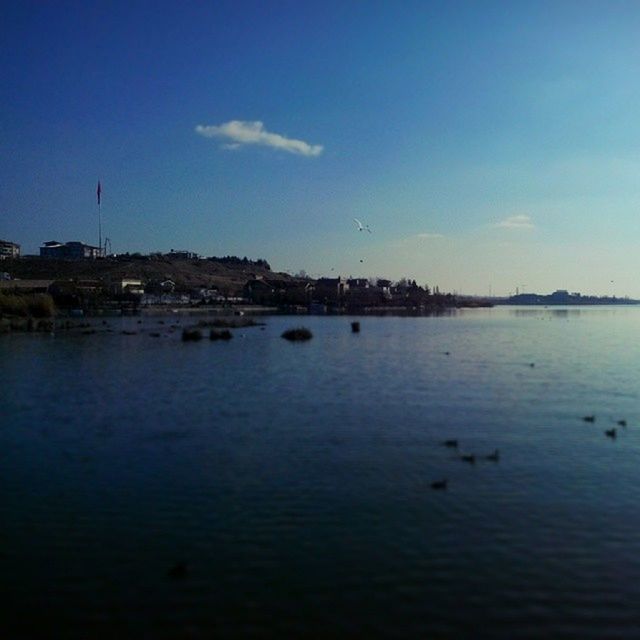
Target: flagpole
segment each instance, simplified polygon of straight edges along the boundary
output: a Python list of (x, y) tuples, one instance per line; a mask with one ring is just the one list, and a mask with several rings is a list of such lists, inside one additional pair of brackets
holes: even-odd
[(96, 190), (97, 197), (99, 225), (99, 242), (98, 249), (99, 247), (98, 257), (102, 257), (102, 247), (101, 224), (101, 184), (98, 180), (97, 192)]
[(99, 252), (99, 257), (101, 254), (102, 248), (101, 227), (101, 204), (99, 200), (98, 204), (99, 218), (99, 247), (100, 251)]

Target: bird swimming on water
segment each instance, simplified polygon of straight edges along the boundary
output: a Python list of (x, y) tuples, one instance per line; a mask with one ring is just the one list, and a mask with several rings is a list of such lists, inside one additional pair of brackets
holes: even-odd
[(458, 447), (458, 441), (459, 440), (455, 439), (444, 440), (443, 444), (445, 447), (456, 448)]
[(467, 462), (473, 464), (475, 464), (475, 455), (473, 454), (464, 454), (460, 456), (460, 457), (462, 461)]
[(435, 481), (431, 483), (431, 488), (435, 490), (443, 490), (447, 489), (447, 479), (444, 479), (440, 481)]
[(495, 448), (494, 452), (485, 456), (485, 459), (490, 461), (497, 462), (499, 461), (500, 455), (499, 450)]
[(627, 425), (627, 421), (623, 419), (619, 420), (618, 419), (617, 423), (619, 426), (626, 427)]
[(188, 573), (188, 566), (186, 562), (178, 562), (167, 571), (167, 576), (172, 579), (182, 579), (186, 577)]
[(593, 423), (595, 422), (595, 415), (593, 415), (583, 416), (582, 420), (586, 422)]
[(606, 436), (610, 438), (615, 439), (617, 434), (615, 428), (614, 428), (607, 430), (604, 432)]

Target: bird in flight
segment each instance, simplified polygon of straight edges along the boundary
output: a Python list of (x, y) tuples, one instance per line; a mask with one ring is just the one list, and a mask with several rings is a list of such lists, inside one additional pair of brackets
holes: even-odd
[(358, 227), (358, 229), (360, 232), (367, 230), (370, 234), (371, 232), (369, 225), (363, 225), (361, 221), (360, 222), (357, 218), (353, 218)]

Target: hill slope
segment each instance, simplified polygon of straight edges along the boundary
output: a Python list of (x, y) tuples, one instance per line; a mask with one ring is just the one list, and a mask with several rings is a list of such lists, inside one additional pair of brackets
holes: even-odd
[(225, 294), (232, 295), (241, 291), (245, 283), (255, 276), (293, 281), (297, 279), (285, 273), (273, 273), (265, 262), (243, 261), (239, 259), (223, 259), (214, 258), (190, 260), (170, 258), (165, 256), (143, 257), (122, 257), (77, 261), (34, 258), (25, 258), (6, 260), (0, 265), (2, 271), (8, 272), (12, 278), (27, 279), (71, 280), (85, 279), (99, 280), (105, 283), (123, 278), (132, 278), (141, 279), (145, 283), (151, 281), (174, 280), (177, 290), (188, 290), (200, 287), (215, 287)]

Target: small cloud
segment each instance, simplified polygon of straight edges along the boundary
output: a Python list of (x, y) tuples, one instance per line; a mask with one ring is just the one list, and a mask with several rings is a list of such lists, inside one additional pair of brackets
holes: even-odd
[(446, 237), (442, 234), (438, 233), (418, 233), (415, 237), (421, 240), (432, 239), (442, 238)]
[(495, 224), (495, 226), (500, 228), (517, 229), (533, 229), (534, 225), (529, 215), (518, 214), (520, 215), (511, 216)]
[(323, 150), (323, 145), (311, 145), (301, 140), (286, 137), (280, 134), (268, 132), (261, 121), (243, 121), (233, 120), (219, 125), (198, 125), (195, 129), (196, 133), (205, 137), (226, 139), (232, 141), (223, 145), (224, 148), (236, 149), (243, 145), (256, 144), (266, 146), (304, 156), (319, 156)]

